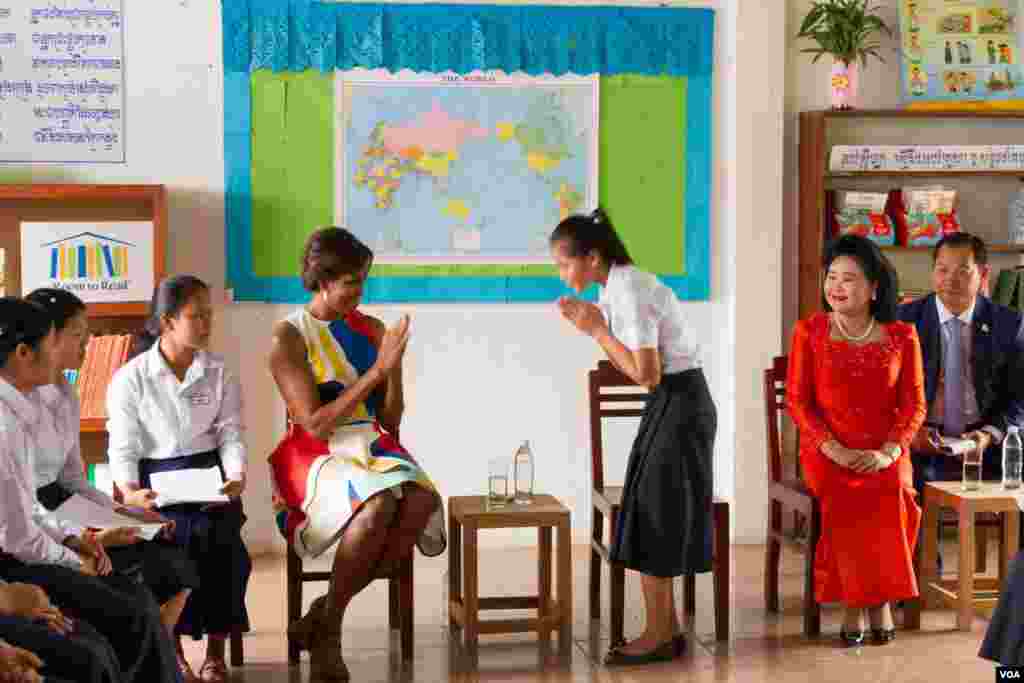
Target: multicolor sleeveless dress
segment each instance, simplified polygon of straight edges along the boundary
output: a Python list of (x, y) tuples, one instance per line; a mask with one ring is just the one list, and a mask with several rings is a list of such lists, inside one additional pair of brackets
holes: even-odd
[[(316, 438), (294, 422), (269, 459), (278, 527), (300, 557), (317, 557), (336, 542), (359, 507), (373, 496), (389, 489), (400, 499), (402, 484), (412, 483), (433, 492), (439, 503), (417, 544), (423, 554), (434, 557), (444, 551), (446, 544), (442, 500), (430, 479), (395, 437), (383, 431), (376, 417), (381, 394), (376, 391), (359, 404), (345, 422), (336, 428), (327, 441)], [(377, 357), (374, 329), (369, 318), (357, 310), (336, 321), (321, 321), (303, 308), (284, 319), (299, 331), (304, 340), (322, 403), (332, 401), (370, 369)]]

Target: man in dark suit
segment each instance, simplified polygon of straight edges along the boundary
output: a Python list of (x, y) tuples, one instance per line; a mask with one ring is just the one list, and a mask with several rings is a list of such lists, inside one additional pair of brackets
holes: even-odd
[(900, 307), (899, 318), (916, 326), (922, 348), (928, 417), (911, 446), (915, 485), (920, 493), (927, 481), (958, 480), (962, 475), (962, 457), (946, 455), (937, 448), (939, 435), (972, 439), (983, 454), (983, 477), (990, 479), (1001, 477), (1001, 444), (1009, 425), (1024, 426), (1024, 332), (1021, 313), (995, 303), (980, 293), (989, 280), (991, 272), (984, 241), (968, 233), (956, 233), (942, 239), (933, 251), (932, 294)]

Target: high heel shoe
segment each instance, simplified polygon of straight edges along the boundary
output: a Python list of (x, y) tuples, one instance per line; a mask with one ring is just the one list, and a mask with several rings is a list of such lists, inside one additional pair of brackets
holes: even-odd
[(648, 652), (636, 654), (629, 654), (617, 649), (612, 649), (605, 657), (603, 663), (607, 667), (631, 666), (670, 661), (680, 654), (674, 638), (657, 646)]
[(326, 604), (327, 596), (325, 595), (317, 598), (313, 601), (308, 612), (302, 617), (288, 627), (287, 634), (289, 641), (298, 646), (300, 650), (311, 650), (315, 633), (317, 629), (318, 618)]
[(846, 631), (845, 628), (841, 628), (840, 637), (844, 647), (857, 647), (863, 645), (865, 638), (865, 632), (862, 630), (850, 631)]
[(350, 674), (341, 653), (341, 614), (337, 612), (325, 601), (318, 613), (310, 650), (310, 681), (318, 683), (344, 683), (350, 681)]
[(871, 631), (872, 639), (872, 643), (876, 645), (884, 645), (893, 641), (896, 636), (896, 629), (894, 628), (887, 629), (881, 628), (872, 628)]

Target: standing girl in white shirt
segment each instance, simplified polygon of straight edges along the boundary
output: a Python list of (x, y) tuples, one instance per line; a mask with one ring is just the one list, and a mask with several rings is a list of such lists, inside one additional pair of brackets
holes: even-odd
[[(200, 585), (189, 597), (175, 632), (199, 638), (208, 635), (206, 658), (198, 675), (206, 683), (220, 683), (228, 678), (224, 654), (225, 638), (236, 628), (247, 632), (249, 624), (244, 600), (252, 563), (240, 534), (245, 518), (240, 499), (246, 483), (246, 452), (243, 437), (241, 392), (239, 382), (226, 368), (223, 359), (208, 352), (213, 316), (208, 285), (193, 276), (181, 275), (163, 280), (156, 290), (140, 353), (115, 374), (107, 393), (109, 457), (114, 479), (124, 492), (125, 504), (152, 509), (158, 504), (160, 491), (151, 485), (152, 474), (189, 470), (216, 469), (224, 483), (221, 489), (231, 503), (211, 505), (192, 503), (171, 504), (160, 508), (161, 513), (175, 522), (175, 540), (184, 547), (198, 570)], [(187, 677), (193, 675), (182, 657), (180, 639), (177, 650)]]
[[(144, 522), (167, 521), (155, 511), (132, 512), (86, 480), (80, 448), (80, 405), (76, 391), (65, 379), (64, 370), (77, 370), (81, 367), (90, 335), (86, 306), (76, 295), (66, 290), (45, 288), (33, 291), (25, 298), (46, 310), (53, 321), (55, 329), (55, 353), (52, 383), (35, 390), (32, 396), (39, 408), (39, 449), (33, 463), (39, 514), (54, 510), (73, 495), (78, 494), (102, 506), (117, 509)], [(195, 568), (181, 548), (163, 540), (145, 542), (130, 528), (105, 530), (96, 535), (106, 549), (115, 571), (125, 571), (133, 567), (139, 567), (144, 582), (150, 589), (161, 608), (162, 622), (172, 634), (191, 590), (200, 585)]]
[(672, 577), (711, 570), (712, 548), (712, 458), (717, 414), (699, 361), (699, 350), (676, 295), (653, 275), (637, 269), (604, 211), (599, 209), (587, 216), (575, 215), (562, 220), (550, 237), (551, 250), (562, 281), (579, 294), (595, 283), (601, 286), (600, 306), (566, 296), (558, 301), (561, 314), (579, 330), (595, 340), (618, 370), (638, 384), (653, 389), (628, 461), (619, 520), (611, 549), (612, 559), (640, 573), (646, 611), (646, 629), (639, 638), (624, 645), (615, 644), (605, 660), (606, 665), (628, 665), (670, 660), (685, 648), (674, 606)]

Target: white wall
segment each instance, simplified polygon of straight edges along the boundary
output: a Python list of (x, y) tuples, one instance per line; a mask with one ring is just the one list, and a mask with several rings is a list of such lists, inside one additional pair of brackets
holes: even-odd
[[(704, 345), (708, 377), (720, 414), (714, 479), (716, 493), (732, 501), (737, 542), (760, 542), (764, 532), (764, 450), (758, 372), (777, 351), (781, 301), (781, 131), (784, 76), (784, 3), (715, 0), (674, 4), (715, 7), (719, 10), (715, 99), (715, 177), (712, 250), (712, 299), (685, 305)], [(586, 420), (585, 373), (599, 357), (595, 347), (569, 331), (548, 306), (369, 306), (368, 311), (389, 321), (406, 311), (413, 313), (413, 336), (407, 355), (408, 412), (402, 438), (447, 496), (483, 492), (487, 458), (510, 454), (521, 439), (530, 438), (536, 454), (538, 486), (560, 497), (573, 509), (576, 540), (585, 541), (589, 527), (589, 460)], [(170, 272), (192, 272), (219, 286), (224, 282), (222, 64), (219, 3), (189, 0), (126, 0), (127, 162), (124, 166), (0, 166), (0, 179), (81, 182), (150, 182), (166, 184), (170, 191)], [(271, 324), (291, 308), (244, 302), (221, 307), (216, 344), (243, 375), (251, 469), (246, 536), (253, 552), (282, 547), (273, 525), (265, 460), (284, 427), (283, 411), (264, 366)], [(629, 424), (609, 431), (608, 478), (621, 477), (632, 433)], [(483, 535), (482, 544), (530, 542), (531, 537), (508, 532)], [(190, 35), (188, 49), (179, 39)]]

